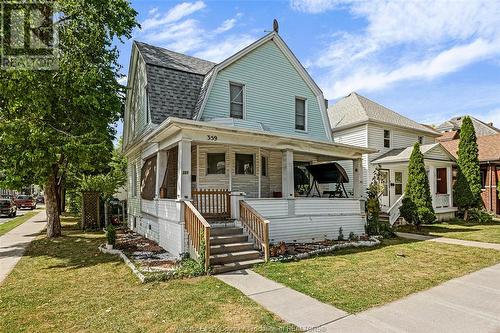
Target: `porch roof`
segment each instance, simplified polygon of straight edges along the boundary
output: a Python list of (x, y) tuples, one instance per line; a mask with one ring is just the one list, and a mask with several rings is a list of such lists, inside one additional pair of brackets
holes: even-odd
[[(408, 162), (413, 150), (413, 146), (403, 148), (393, 149), (377, 158), (370, 163), (374, 164), (402, 163)], [(421, 151), (424, 156), (424, 159), (428, 159), (444, 161), (454, 162), (455, 158), (439, 143), (434, 143), (419, 146)]]
[[(295, 136), (290, 136), (267, 131), (244, 128), (212, 122), (208, 122), (170, 117), (142, 140), (145, 143), (159, 143), (174, 137), (177, 141), (184, 139), (211, 144), (220, 144), (259, 147), (277, 150), (288, 150), (324, 156), (333, 159), (348, 159), (361, 158), (363, 154), (369, 154), (378, 151), (374, 149), (307, 138)], [(207, 140), (207, 135), (212, 136), (217, 135), (217, 141), (213, 141)]]

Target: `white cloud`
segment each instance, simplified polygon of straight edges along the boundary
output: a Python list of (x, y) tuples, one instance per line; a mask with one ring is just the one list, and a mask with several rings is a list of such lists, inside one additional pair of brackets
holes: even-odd
[(217, 34), (225, 32), (231, 29), (235, 26), (237, 20), (235, 19), (237, 18), (232, 18), (224, 21), (218, 28), (214, 30), (214, 33)]
[(470, 64), (486, 59), (495, 59), (499, 53), (500, 29), (500, 2), (484, 0), (480, 1), (427, 0), (417, 1), (358, 1), (294, 0), (290, 3), (293, 9), (310, 13), (318, 13), (330, 10), (344, 10), (354, 17), (366, 20), (367, 24), (361, 33), (336, 32), (321, 52), (307, 62), (312, 70), (320, 69), (319, 80), (329, 98), (340, 97), (353, 90), (381, 90), (399, 81), (413, 79), (420, 80), (424, 79), (428, 80), (457, 71)]
[(129, 77), (125, 76), (120, 78), (117, 80), (118, 83), (122, 85), (126, 85), (128, 81), (128, 78)]
[(191, 3), (187, 2), (181, 3), (175, 6), (168, 11), (162, 16), (157, 11), (153, 10), (149, 12), (150, 17), (141, 23), (141, 27), (142, 31), (149, 30), (160, 26), (178, 21), (185, 17), (190, 15), (206, 7), (205, 3), (202, 1), (196, 1), (198, 2)]
[(211, 45), (205, 49), (194, 54), (197, 57), (215, 62), (220, 62), (226, 59), (238, 51), (249, 45), (255, 41), (255, 37), (248, 35), (233, 35), (220, 42)]

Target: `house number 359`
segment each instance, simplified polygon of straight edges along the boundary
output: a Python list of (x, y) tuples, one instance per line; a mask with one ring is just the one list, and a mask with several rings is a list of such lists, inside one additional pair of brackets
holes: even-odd
[(216, 141), (218, 140), (217, 136), (213, 135), (207, 135), (207, 139), (210, 141)]

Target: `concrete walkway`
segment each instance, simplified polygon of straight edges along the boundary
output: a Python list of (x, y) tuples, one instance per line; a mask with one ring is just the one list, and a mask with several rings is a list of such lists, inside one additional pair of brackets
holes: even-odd
[(458, 333), (463, 332), (496, 333), (500, 332), (500, 264), (451, 280), (431, 289), (417, 293), (391, 303), (356, 314), (349, 314), (330, 305), (322, 303), (308, 296), (270, 280), (250, 270), (244, 270), (217, 275), (220, 280), (238, 289), (247, 296), (284, 320), (295, 325), (305, 331), (315, 332), (370, 333), (395, 332), (431, 332)]
[(34, 238), (36, 238), (45, 227), (46, 223), (46, 218), (45, 211), (42, 211), (24, 223), (0, 237), (0, 284), (1, 284), (23, 255), (27, 247)]
[(456, 239), (443, 237), (437, 237), (417, 234), (409, 233), (396, 232), (396, 235), (403, 238), (419, 240), (426, 241), (430, 241), (449, 244), (466, 246), (483, 248), (487, 249), (491, 249), (500, 250), (500, 244), (480, 242), (476, 241), (472, 241)]

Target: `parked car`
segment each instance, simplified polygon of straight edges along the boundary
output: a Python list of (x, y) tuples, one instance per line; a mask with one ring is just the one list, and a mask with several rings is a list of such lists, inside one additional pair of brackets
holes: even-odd
[(44, 204), (44, 196), (40, 195), (38, 197), (37, 195), (36, 202), (39, 203)]
[(0, 201), (0, 215), (5, 215), (9, 217), (15, 217), (17, 214), (17, 207), (15, 201), (10, 198), (1, 198)]
[(32, 196), (26, 195), (18, 195), (14, 201), (18, 209), (26, 208), (31, 209), (31, 210), (36, 209), (36, 201)]

